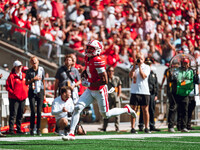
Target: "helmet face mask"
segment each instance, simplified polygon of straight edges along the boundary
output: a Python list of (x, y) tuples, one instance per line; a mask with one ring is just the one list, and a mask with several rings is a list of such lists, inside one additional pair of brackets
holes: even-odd
[(86, 50), (86, 54), (88, 57), (92, 57), (95, 56), (100, 55), (102, 48), (102, 47), (101, 43), (97, 40), (94, 40), (90, 41), (87, 45)]
[(88, 57), (92, 57), (94, 52), (95, 52), (95, 48), (91, 46), (87, 45), (86, 50), (86, 54)]

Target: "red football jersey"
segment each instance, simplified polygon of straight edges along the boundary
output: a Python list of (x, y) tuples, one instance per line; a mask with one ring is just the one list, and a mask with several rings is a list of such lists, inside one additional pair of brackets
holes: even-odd
[[(94, 83), (95, 82), (100, 81), (100, 79), (98, 74), (101, 73), (105, 71), (106, 71), (106, 66), (105, 61), (102, 57), (98, 56), (93, 57), (88, 59), (87, 55), (85, 58), (85, 68), (88, 76), (88, 80), (90, 83)], [(89, 87), (90, 90), (99, 90), (103, 88), (104, 86), (103, 84), (102, 86), (96, 87)], [(98, 72), (99, 70), (99, 73)]]

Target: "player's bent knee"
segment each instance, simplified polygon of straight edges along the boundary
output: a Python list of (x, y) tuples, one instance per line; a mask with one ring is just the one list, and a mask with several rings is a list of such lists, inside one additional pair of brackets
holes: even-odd
[(79, 112), (79, 113), (85, 108), (84, 104), (81, 103), (77, 103), (74, 109), (75, 112)]
[(104, 119), (108, 119), (110, 117), (108, 112), (103, 112), (101, 113)]

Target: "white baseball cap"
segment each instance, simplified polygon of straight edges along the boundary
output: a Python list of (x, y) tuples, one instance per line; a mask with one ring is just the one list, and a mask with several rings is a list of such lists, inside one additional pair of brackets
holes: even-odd
[(116, 13), (115, 12), (115, 8), (111, 6), (111, 7), (108, 8), (108, 12), (112, 14)]
[(13, 66), (14, 67), (22, 66), (22, 64), (19, 60), (15, 60), (17, 61), (14, 61)]

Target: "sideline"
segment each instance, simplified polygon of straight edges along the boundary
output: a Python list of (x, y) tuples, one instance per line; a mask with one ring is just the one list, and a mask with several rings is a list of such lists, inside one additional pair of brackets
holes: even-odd
[[(198, 133), (181, 133), (179, 134), (129, 134), (113, 135), (90, 135), (76, 136), (76, 139), (113, 139), (126, 138), (130, 138), (135, 139), (140, 138), (157, 137), (162, 138), (179, 137), (193, 136), (194, 137), (200, 137), (200, 134)], [(0, 142), (3, 141), (18, 141), (20, 142), (34, 140), (62, 140), (62, 136), (58, 136), (54, 137), (55, 136), (51, 137), (10, 137), (0, 138)]]

